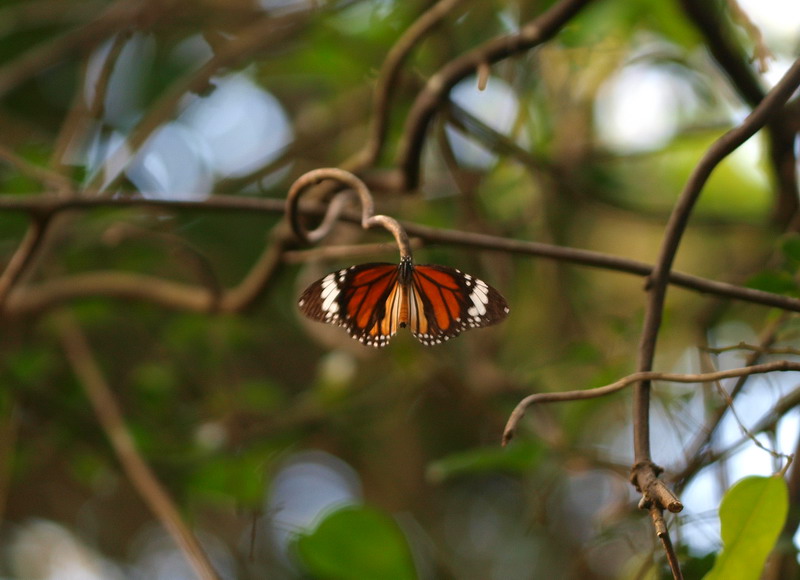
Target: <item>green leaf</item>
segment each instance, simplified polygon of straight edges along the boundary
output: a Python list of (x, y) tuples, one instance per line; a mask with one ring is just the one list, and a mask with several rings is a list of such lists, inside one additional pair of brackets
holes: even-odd
[(796, 234), (791, 234), (782, 239), (781, 244), (781, 249), (785, 257), (796, 262), (800, 262), (800, 235)]
[(796, 295), (798, 291), (798, 286), (791, 274), (784, 271), (765, 271), (751, 277), (747, 282), (747, 287), (777, 294)]
[(267, 447), (257, 447), (236, 455), (225, 454), (208, 455), (199, 461), (195, 459), (189, 484), (190, 491), (196, 496), (210, 503), (229, 504), (231, 499), (244, 506), (257, 506), (263, 497), (265, 457), (275, 453)]
[(453, 454), (432, 463), (428, 466), (427, 475), (428, 479), (436, 483), (440, 483), (454, 477), (479, 473), (493, 472), (522, 473), (531, 469), (536, 463), (541, 455), (542, 447), (538, 442), (521, 441), (505, 448), (498, 445), (491, 447), (472, 449), (461, 453)]
[(752, 476), (740, 480), (725, 494), (720, 507), (721, 532), (723, 548), (710, 572), (705, 576), (705, 580), (756, 580), (760, 577), (767, 557), (774, 546), (786, 519), (788, 508), (788, 489), (785, 481), (782, 477), (774, 476), (770, 477)]
[(416, 575), (411, 554), (402, 531), (390, 517), (371, 508), (356, 506), (348, 506), (335, 511), (325, 518), (313, 532), (299, 535), (295, 540), (298, 555), (312, 577), (321, 580), (359, 580), (367, 578), (380, 578), (384, 580), (398, 580), (415, 579)]

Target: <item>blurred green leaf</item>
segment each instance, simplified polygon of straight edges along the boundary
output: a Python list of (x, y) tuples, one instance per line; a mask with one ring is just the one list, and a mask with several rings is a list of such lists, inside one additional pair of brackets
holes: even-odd
[(205, 455), (192, 464), (191, 480), (188, 485), (192, 493), (214, 503), (229, 504), (231, 499), (244, 506), (257, 506), (263, 497), (265, 485), (265, 473), (268, 458), (274, 456), (272, 449), (255, 448), (232, 456), (229, 452), (209, 457)]
[[(690, 579), (697, 578), (701, 578), (711, 570), (714, 564), (716, 554), (712, 552), (702, 555), (695, 555), (684, 546), (680, 546), (677, 551), (681, 564), (681, 569), (685, 578)], [(668, 570), (666, 562), (663, 566), (663, 574), (658, 578), (671, 578), (672, 574)]]
[(795, 262), (800, 262), (800, 235), (792, 234), (783, 238), (781, 242), (781, 250), (785, 257)]
[(132, 381), (137, 388), (144, 393), (155, 395), (162, 395), (170, 392), (175, 389), (177, 379), (174, 368), (158, 363), (144, 363), (133, 371)]
[(723, 548), (710, 572), (705, 576), (705, 580), (756, 580), (760, 577), (764, 564), (780, 533), (788, 512), (788, 490), (785, 480), (778, 476), (767, 477), (759, 476), (751, 476), (741, 480), (727, 491), (720, 506), (721, 533)]
[(7, 372), (17, 381), (22, 384), (35, 384), (41, 382), (46, 375), (50, 372), (54, 365), (55, 360), (54, 353), (48, 350), (35, 348), (27, 348), (7, 355), (3, 361)]
[(297, 553), (312, 577), (321, 580), (361, 580), (365, 579), (402, 580), (416, 578), (412, 556), (403, 533), (394, 521), (383, 513), (368, 507), (348, 506), (333, 512), (324, 519), (313, 532), (301, 534), (296, 538)]
[(240, 387), (236, 395), (236, 401), (239, 408), (253, 412), (271, 411), (282, 408), (280, 407), (286, 403), (285, 393), (281, 390), (280, 385), (272, 381), (264, 379), (254, 379), (244, 382)]
[(440, 483), (454, 477), (492, 472), (523, 473), (535, 466), (542, 454), (542, 446), (536, 441), (519, 441), (505, 448), (498, 446), (478, 448), (454, 454), (433, 462), (429, 466), (427, 472), (428, 479), (436, 483)]
[(747, 287), (778, 294), (796, 295), (798, 291), (797, 281), (787, 272), (783, 271), (765, 271), (752, 276), (747, 282)]

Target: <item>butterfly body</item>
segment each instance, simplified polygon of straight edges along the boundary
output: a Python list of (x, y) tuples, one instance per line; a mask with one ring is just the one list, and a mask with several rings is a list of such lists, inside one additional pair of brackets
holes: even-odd
[(344, 327), (352, 337), (369, 346), (384, 347), (399, 328), (409, 328), (414, 336), (427, 345), (439, 344), (469, 329), (495, 324), (505, 318), (509, 311), (506, 301), (499, 292), (481, 280), (453, 268), (437, 265), (414, 265), (410, 257), (404, 257), (400, 264), (382, 263), (362, 264), (331, 273), (310, 285), (299, 299), (300, 310), (311, 319)]

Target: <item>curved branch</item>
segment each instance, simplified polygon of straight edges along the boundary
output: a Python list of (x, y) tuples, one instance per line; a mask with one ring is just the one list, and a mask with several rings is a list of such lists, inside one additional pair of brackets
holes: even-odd
[[(695, 204), (708, 178), (719, 163), (765, 125), (770, 118), (785, 104), (800, 84), (800, 59), (798, 59), (780, 81), (751, 113), (743, 123), (725, 134), (712, 145), (694, 169), (681, 194), (668, 222), (657, 261), (649, 280), (650, 295), (646, 307), (645, 318), (639, 346), (639, 371), (646, 372), (652, 369), (656, 343), (661, 323), (670, 273), (679, 245)], [(634, 451), (636, 464), (650, 463), (649, 401), (650, 397), (649, 379), (643, 379), (634, 390)]]
[[(724, 3), (710, 2), (699, 2), (692, 0), (679, 0), (682, 8), (704, 37), (710, 52), (716, 62), (728, 77), (735, 90), (749, 106), (756, 107), (764, 99), (765, 91), (756, 72), (751, 65), (748, 56), (735, 39), (735, 35), (724, 11)], [(777, 189), (777, 202), (773, 218), (782, 225), (791, 224), (798, 208), (798, 183), (796, 170), (795, 137), (790, 117), (794, 117), (796, 123), (798, 113), (787, 111), (769, 123), (770, 155), (772, 167), (775, 173)], [(797, 223), (789, 226), (797, 228)]]
[(606, 386), (589, 389), (559, 392), (537, 393), (526, 397), (520, 401), (512, 412), (507, 422), (503, 435), (502, 444), (506, 445), (514, 435), (519, 422), (529, 407), (535, 404), (584, 400), (602, 397), (619, 391), (633, 384), (644, 381), (657, 381), (683, 383), (702, 383), (737, 377), (783, 371), (800, 371), (800, 362), (781, 360), (745, 367), (705, 373), (686, 374), (666, 373), (651, 371), (637, 372), (622, 378)]
[(287, 218), (295, 235), (303, 241), (316, 243), (326, 236), (341, 214), (344, 205), (342, 193), (337, 194), (331, 202), (320, 226), (314, 230), (308, 232), (300, 222), (298, 207), (300, 196), (310, 187), (326, 180), (334, 180), (351, 187), (358, 195), (362, 209), (361, 225), (365, 229), (380, 226), (392, 233), (398, 245), (402, 258), (411, 257), (412, 253), (410, 242), (407, 233), (397, 220), (388, 216), (374, 214), (374, 201), (366, 184), (350, 172), (336, 168), (323, 168), (310, 171), (303, 175), (294, 182), (287, 196), (286, 207)]
[(535, 47), (552, 37), (591, 0), (561, 0), (534, 20), (524, 25), (519, 32), (491, 40), (451, 61), (431, 77), (414, 102), (407, 118), (397, 158), (397, 164), (401, 169), (403, 177), (402, 189), (413, 190), (418, 186), (420, 178), (420, 160), (428, 126), (438, 108), (445, 100), (450, 90), (454, 85), (479, 69), (519, 53)]
[(373, 119), (369, 138), (362, 151), (354, 156), (354, 165), (361, 167), (373, 165), (380, 157), (385, 141), (389, 120), (389, 103), (392, 92), (396, 85), (401, 68), (413, 48), (463, 0), (441, 0), (425, 12), (407, 29), (390, 50), (383, 62), (373, 96)]

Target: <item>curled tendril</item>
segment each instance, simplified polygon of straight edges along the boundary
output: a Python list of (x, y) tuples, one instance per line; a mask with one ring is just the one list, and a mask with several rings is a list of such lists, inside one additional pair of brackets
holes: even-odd
[[(368, 188), (364, 182), (352, 173), (338, 168), (320, 168), (308, 172), (299, 177), (292, 185), (287, 196), (286, 211), (288, 219), (293, 231), (298, 238), (309, 243), (315, 243), (327, 236), (344, 208), (347, 194), (351, 190), (357, 194), (362, 208), (361, 226), (365, 229), (381, 226), (393, 234), (402, 258), (411, 257), (412, 253), (408, 236), (405, 230), (395, 219), (385, 215), (374, 215), (374, 201)], [(298, 206), (300, 197), (308, 188), (326, 180), (334, 180), (350, 189), (339, 191), (331, 201), (320, 225), (312, 230), (307, 230), (301, 222)]]

